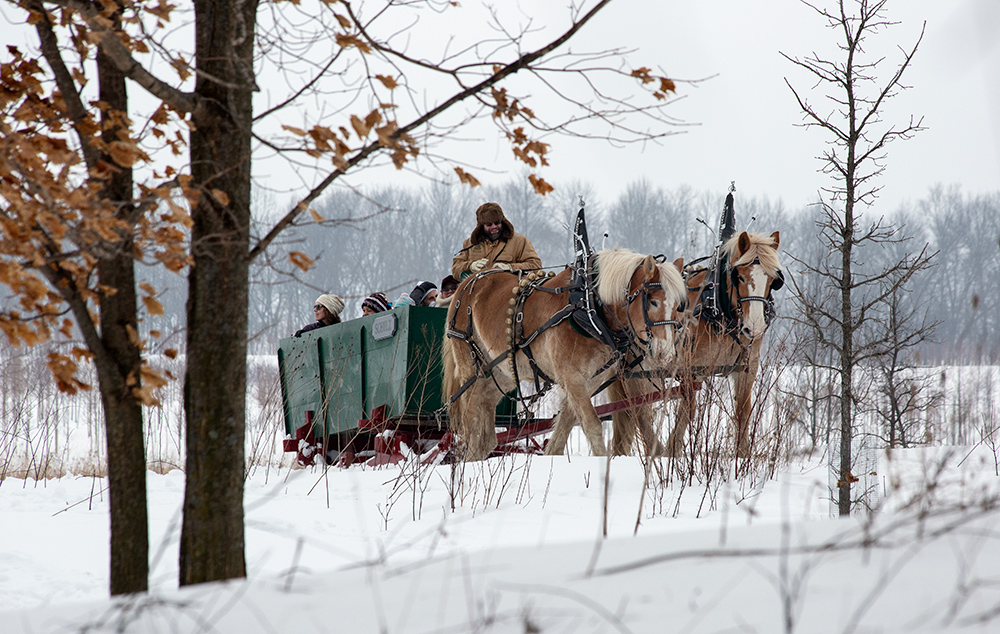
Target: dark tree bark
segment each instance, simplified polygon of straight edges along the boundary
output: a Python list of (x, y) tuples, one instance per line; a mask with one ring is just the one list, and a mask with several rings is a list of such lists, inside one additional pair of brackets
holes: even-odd
[[(142, 408), (132, 389), (139, 387), (141, 354), (138, 344), (138, 320), (131, 235), (126, 232), (118, 243), (102, 244), (97, 251), (97, 272), (100, 284), (111, 290), (98, 296), (99, 324), (94, 323), (87, 302), (71, 279), (71, 274), (57, 266), (43, 267), (43, 271), (67, 302), (94, 360), (105, 420), (108, 466), (110, 518), (110, 591), (112, 595), (147, 591), (148, 587), (148, 527), (145, 455)], [(93, 131), (87, 121), (87, 111), (77, 86), (63, 60), (50, 16), (39, 1), (27, 5), (37, 16), (36, 28), (43, 53), (53, 73), (80, 141), (83, 160), (91, 174), (104, 174), (98, 193), (99, 204), (113, 206), (116, 219), (128, 221), (132, 210), (133, 178), (131, 167), (118, 164), (93, 142)], [(107, 106), (101, 110), (101, 139), (106, 145), (128, 136), (129, 131), (122, 128), (118, 116), (129, 111), (125, 74), (102, 52), (98, 50), (97, 63), (99, 98)]]
[[(142, 592), (148, 590), (148, 528), (146, 478), (146, 462), (141, 405), (130, 389), (139, 385), (141, 357), (137, 342), (138, 325), (132, 241), (128, 238), (117, 245), (110, 256), (98, 261), (98, 273), (102, 284), (116, 290), (112, 293), (101, 295), (99, 302), (101, 337), (108, 354), (107, 361), (98, 368), (107, 439), (110, 514), (111, 524), (110, 593), (115, 594)], [(99, 51), (97, 61), (101, 100), (107, 103), (112, 112), (127, 113), (128, 100), (124, 74)], [(131, 208), (133, 184), (132, 169), (117, 166), (103, 187), (102, 198), (118, 206), (117, 215), (125, 218)], [(106, 142), (114, 141), (120, 129), (109, 121), (105, 121), (102, 134)], [(103, 157), (110, 164), (111, 157)]]
[(196, 1), (196, 54), (198, 107), (193, 114), (195, 128), (191, 136), (192, 177), (200, 194), (192, 209), (192, 257), (187, 308), (187, 359), (184, 390), (186, 423), (186, 482), (180, 550), (180, 584), (185, 585), (245, 576), (243, 505), (247, 315), (249, 277), (250, 172), (253, 66), (252, 54), (257, 1), (231, 3), (218, 0)]
[[(841, 258), (839, 277), (836, 281), (839, 287), (841, 316), (840, 323), (839, 369), (840, 375), (840, 422), (839, 449), (838, 512), (840, 516), (849, 516), (851, 509), (851, 483), (853, 463), (852, 444), (854, 437), (854, 367), (856, 360), (854, 349), (855, 316), (852, 299), (854, 288), (853, 261), (855, 231), (854, 208), (854, 183), (856, 164), (854, 144), (850, 144), (848, 150), (846, 183), (849, 191), (845, 199), (844, 222), (838, 236), (840, 244)], [(856, 124), (852, 103), (849, 123), (853, 139), (857, 138), (854, 128)]]
[(133, 262), (129, 254), (118, 258), (100, 260), (98, 267), (101, 282), (118, 290), (114, 295), (101, 297), (100, 306), (102, 338), (109, 352), (111, 367), (97, 366), (106, 426), (111, 530), (110, 591), (112, 595), (147, 591), (148, 587), (148, 527), (145, 453), (141, 404), (131, 394), (130, 379), (138, 381), (140, 364), (139, 351), (132, 343), (127, 328), (137, 328), (135, 303)]

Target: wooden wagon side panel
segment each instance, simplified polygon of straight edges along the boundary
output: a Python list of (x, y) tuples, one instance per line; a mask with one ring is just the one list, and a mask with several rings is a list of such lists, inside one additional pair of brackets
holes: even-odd
[(332, 329), (319, 337), (320, 351), (323, 370), (323, 385), (325, 396), (320, 418), (322, 424), (315, 435), (323, 437), (353, 431), (357, 426), (357, 421), (364, 416), (364, 389), (362, 369), (362, 329), (356, 325), (344, 324), (344, 328)]
[(406, 399), (404, 379), (408, 362), (406, 346), (407, 319), (409, 308), (400, 308), (369, 317), (363, 340), (364, 346), (362, 367), (364, 372), (365, 398), (365, 418), (371, 417), (373, 410), (385, 405), (385, 416), (392, 417), (402, 415)]
[(284, 401), (286, 434), (291, 435), (305, 423), (307, 411), (313, 412), (314, 438), (356, 432), (359, 420), (372, 417), (375, 410), (382, 407), (381, 415), (388, 419), (430, 417), (442, 404), (442, 343), (445, 327), (446, 309), (426, 307), (401, 307), (396, 309), (314, 330), (301, 336), (282, 339), (278, 353), (282, 392)]
[(446, 309), (440, 308), (421, 307), (408, 311), (407, 373), (405, 377), (408, 400), (405, 406), (406, 416), (423, 417), (430, 416), (444, 404), (442, 392), (443, 362), (442, 356), (445, 331)]
[(284, 403), (285, 423), (286, 434), (294, 435), (296, 429), (304, 424), (307, 410), (313, 412), (313, 419), (322, 410), (323, 388), (318, 338), (311, 337), (307, 339), (284, 339), (279, 350), (279, 365), (281, 385)]

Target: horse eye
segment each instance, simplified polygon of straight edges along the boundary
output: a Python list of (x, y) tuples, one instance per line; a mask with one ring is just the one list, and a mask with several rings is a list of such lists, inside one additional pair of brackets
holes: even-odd
[(659, 300), (651, 299), (649, 303), (652, 308), (657, 308), (661, 305)]

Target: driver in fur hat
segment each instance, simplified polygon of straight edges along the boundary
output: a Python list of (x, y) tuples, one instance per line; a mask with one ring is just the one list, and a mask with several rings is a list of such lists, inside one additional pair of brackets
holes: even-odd
[(512, 224), (504, 215), (499, 203), (487, 202), (480, 206), (476, 212), (477, 226), (469, 238), (464, 241), (462, 250), (453, 258), (452, 275), (461, 280), (484, 269), (495, 268), (510, 271), (515, 271), (541, 268), (541, 261), (530, 241), (524, 236), (515, 232)]

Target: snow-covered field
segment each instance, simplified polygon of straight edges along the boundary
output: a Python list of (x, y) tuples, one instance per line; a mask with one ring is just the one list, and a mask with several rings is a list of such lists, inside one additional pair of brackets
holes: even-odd
[[(45, 391), (46, 382), (23, 374), (24, 390), (4, 392), (0, 405), (4, 432), (0, 449), (0, 634), (136, 632), (238, 634), (300, 632), (814, 632), (1000, 632), (1000, 448), (997, 367), (930, 370), (940, 395), (907, 432), (932, 446), (885, 453), (875, 435), (856, 454), (869, 473), (859, 473), (873, 512), (835, 520), (828, 455), (821, 448), (806, 456), (811, 413), (784, 388), (769, 390), (758, 445), (767, 455), (746, 478), (733, 478), (731, 464), (709, 455), (732, 445), (723, 432), (695, 463), (594, 458), (577, 435), (568, 457), (513, 456), (470, 465), (420, 467), (415, 460), (379, 468), (296, 468), (277, 451), (282, 440), (271, 359), (252, 363), (247, 442), (246, 529), (247, 580), (178, 589), (176, 578), (183, 472), (179, 393), (165, 393), (165, 406), (148, 417), (151, 591), (142, 597), (108, 599), (108, 514), (99, 411), (93, 394), (67, 399)], [(781, 380), (801, 379), (803, 372), (784, 370)]]
[(882, 459), (883, 507), (868, 518), (830, 519), (826, 467), (810, 460), (784, 468), (777, 477), (750, 484), (727, 481), (708, 486), (679, 481), (643, 490), (643, 465), (637, 458), (612, 459), (606, 514), (604, 484), (608, 461), (591, 457), (511, 457), (465, 467), (464, 474), (447, 465), (417, 470), (412, 464), (385, 468), (257, 470), (247, 482), (246, 509), (248, 580), (178, 590), (176, 583), (178, 523), (183, 490), (183, 473), (150, 474), (151, 590), (146, 597), (108, 600), (108, 512), (103, 479), (76, 476), (38, 482), (7, 478), (0, 488), (0, 632), (36, 634), (62, 632), (390, 632), (997, 632), (1000, 628), (999, 481), (994, 454), (984, 446), (902, 450)]

